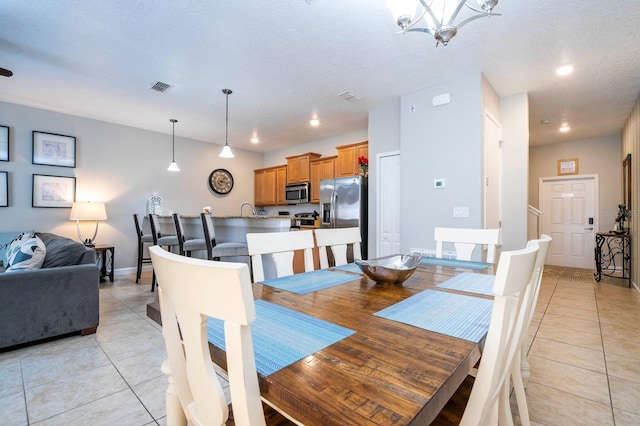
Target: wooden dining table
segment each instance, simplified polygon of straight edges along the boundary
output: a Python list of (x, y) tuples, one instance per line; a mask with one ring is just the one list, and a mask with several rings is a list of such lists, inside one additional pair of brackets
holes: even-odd
[[(301, 423), (309, 425), (428, 425), (438, 414), (480, 358), (479, 344), (376, 316), (375, 313), (422, 291), (430, 289), (462, 272), (493, 274), (493, 267), (478, 271), (449, 267), (421, 264), (412, 276), (400, 286), (378, 284), (363, 275), (352, 273), (354, 279), (346, 283), (306, 294), (298, 294), (257, 283), (253, 284), (254, 300), (263, 300), (352, 329), (355, 333), (267, 376), (258, 375), (262, 397)], [(224, 350), (210, 344), (211, 359), (226, 371), (226, 359)], [(149, 316), (159, 318), (156, 305), (148, 309)]]

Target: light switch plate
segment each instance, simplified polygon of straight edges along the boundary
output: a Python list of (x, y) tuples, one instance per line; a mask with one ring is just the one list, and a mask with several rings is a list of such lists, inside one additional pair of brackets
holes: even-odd
[(468, 217), (469, 215), (469, 211), (468, 207), (454, 207), (453, 210), (453, 217)]

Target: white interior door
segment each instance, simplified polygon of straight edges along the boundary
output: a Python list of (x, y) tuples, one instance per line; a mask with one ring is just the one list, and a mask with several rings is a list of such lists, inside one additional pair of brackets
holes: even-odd
[(394, 152), (377, 154), (377, 169), (378, 173), (377, 182), (377, 213), (378, 211), (376, 236), (378, 257), (400, 253), (400, 190), (400, 153), (397, 151)]
[(497, 229), (501, 228), (501, 181), (502, 177), (501, 162), (501, 127), (497, 120), (487, 111), (485, 111), (484, 128), (484, 145), (485, 149), (484, 168), (485, 185), (484, 192), (484, 228), (489, 229)]
[(597, 218), (595, 214), (598, 202), (595, 188), (597, 188), (597, 176), (593, 175), (577, 176), (576, 177), (542, 178), (540, 187), (541, 209), (543, 213), (542, 232), (551, 236), (553, 240), (547, 258), (547, 264), (551, 265), (581, 268), (594, 268), (594, 233), (597, 228)]

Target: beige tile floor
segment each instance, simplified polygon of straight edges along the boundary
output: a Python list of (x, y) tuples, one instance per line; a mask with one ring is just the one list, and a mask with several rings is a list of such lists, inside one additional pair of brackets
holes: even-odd
[[(164, 394), (166, 379), (159, 370), (165, 355), (160, 328), (146, 316), (146, 303), (155, 300), (155, 294), (149, 292), (150, 275), (143, 275), (142, 284), (136, 285), (133, 276), (116, 277), (116, 283), (102, 283), (100, 293), (100, 325), (95, 335), (70, 337), (7, 352), (0, 353), (0, 425), (165, 425)], [(610, 279), (595, 284), (591, 271), (547, 266), (534, 319), (529, 333), (531, 376), (527, 390), (531, 420), (539, 425), (640, 425), (640, 293), (626, 287), (626, 281)]]

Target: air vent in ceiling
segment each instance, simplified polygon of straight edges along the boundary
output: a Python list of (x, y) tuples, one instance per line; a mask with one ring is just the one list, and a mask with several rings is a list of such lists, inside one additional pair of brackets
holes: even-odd
[(339, 94), (338, 95), (339, 97), (352, 103), (355, 103), (363, 100), (364, 98), (361, 96), (354, 93), (350, 91), (346, 91)]
[(164, 92), (171, 87), (169, 84), (162, 82), (159, 81), (155, 83), (151, 88), (153, 90), (161, 92)]

